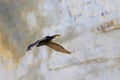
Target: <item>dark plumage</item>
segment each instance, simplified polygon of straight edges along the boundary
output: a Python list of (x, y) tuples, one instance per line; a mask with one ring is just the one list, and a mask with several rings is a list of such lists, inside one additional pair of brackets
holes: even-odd
[(52, 40), (58, 36), (61, 36), (59, 35), (54, 35), (52, 36), (47, 36), (44, 38), (40, 40), (38, 40), (31, 44), (27, 47), (27, 51), (31, 50), (32, 47), (39, 47), (45, 45), (55, 50), (63, 53), (70, 54), (71, 52), (67, 50), (63, 47), (60, 45), (56, 43), (52, 42)]

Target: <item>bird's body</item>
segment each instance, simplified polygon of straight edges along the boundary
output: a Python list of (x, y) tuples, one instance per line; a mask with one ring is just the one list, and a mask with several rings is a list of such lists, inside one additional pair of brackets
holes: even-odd
[(46, 36), (46, 37), (39, 41), (38, 45), (35, 47), (37, 47), (48, 44), (54, 37), (50, 36), (52, 37), (49, 36)]
[(57, 51), (64, 53), (70, 54), (71, 52), (67, 50), (60, 45), (56, 43), (52, 42), (52, 40), (58, 36), (60, 35), (54, 35), (52, 36), (47, 36), (44, 38), (40, 40), (38, 40), (35, 42), (31, 44), (27, 47), (27, 51), (31, 50), (31, 48), (35, 46), (35, 47), (39, 47), (45, 45)]

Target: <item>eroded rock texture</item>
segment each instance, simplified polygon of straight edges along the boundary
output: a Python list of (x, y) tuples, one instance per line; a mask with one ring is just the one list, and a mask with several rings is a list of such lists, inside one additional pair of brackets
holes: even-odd
[[(0, 80), (114, 80), (120, 80), (120, 44), (120, 16), (120, 0), (99, 0), (101, 1), (95, 0), (0, 0)], [(55, 34), (59, 34), (62, 36), (54, 41), (59, 43), (68, 49), (72, 51), (72, 55), (68, 55), (57, 52), (45, 46), (38, 48), (34, 48), (31, 52), (26, 52), (26, 48), (28, 45), (36, 40), (41, 38), (47, 35), (52, 35)]]

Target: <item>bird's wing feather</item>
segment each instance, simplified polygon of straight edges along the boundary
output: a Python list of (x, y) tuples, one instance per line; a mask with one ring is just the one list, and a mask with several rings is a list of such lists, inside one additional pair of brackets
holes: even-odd
[(31, 48), (37, 45), (40, 41), (41, 40), (38, 40), (28, 46), (27, 49), (27, 51), (31, 50)]
[(46, 45), (49, 47), (55, 50), (63, 53), (70, 54), (71, 52), (67, 50), (60, 45), (51, 41)]

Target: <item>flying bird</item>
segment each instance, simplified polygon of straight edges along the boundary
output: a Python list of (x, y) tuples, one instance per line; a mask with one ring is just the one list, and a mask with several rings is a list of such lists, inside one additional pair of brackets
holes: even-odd
[(65, 48), (58, 44), (52, 41), (54, 39), (59, 36), (61, 35), (56, 34), (58, 35), (48, 36), (47, 36), (40, 40), (38, 40), (34, 42), (27, 47), (27, 51), (31, 50), (31, 48), (35, 47), (39, 47), (45, 45), (55, 50), (63, 53), (70, 54), (71, 52), (65, 49)]

